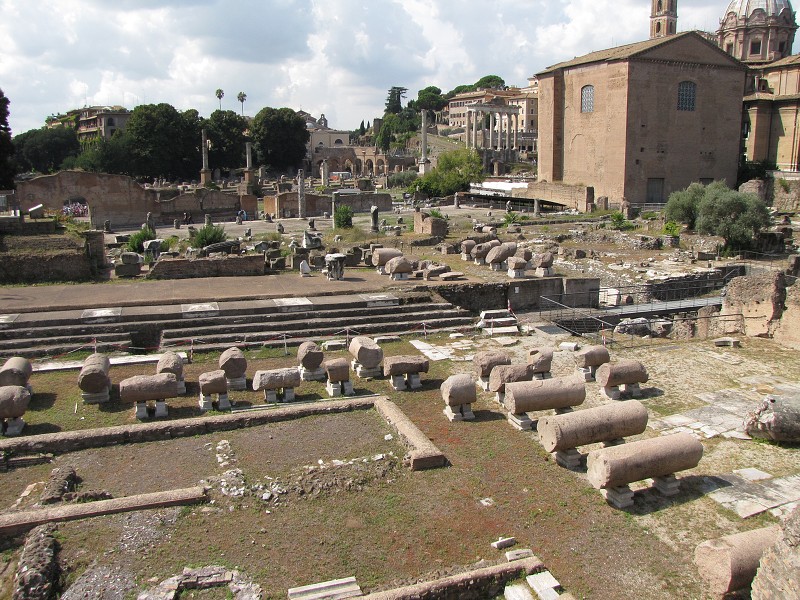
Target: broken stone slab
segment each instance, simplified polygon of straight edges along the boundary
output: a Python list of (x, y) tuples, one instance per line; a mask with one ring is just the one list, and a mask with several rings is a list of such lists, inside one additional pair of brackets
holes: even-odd
[(504, 589), (503, 596), (504, 600), (534, 600), (534, 598), (529, 587), (523, 584), (513, 584), (511, 585), (507, 585)]
[(800, 442), (800, 393), (792, 395), (768, 395), (762, 402), (760, 406), (746, 415), (744, 422), (745, 432), (752, 437), (787, 443), (795, 443)]
[(573, 352), (577, 351), (580, 347), (578, 343), (572, 342), (561, 342), (559, 345), (559, 349)]
[(502, 537), (497, 540), (491, 543), (491, 546), (495, 549), (504, 549), (516, 545), (517, 541), (516, 538), (512, 537), (504, 538)]
[(533, 374), (547, 374), (551, 371), (553, 356), (553, 350), (549, 348), (534, 348), (528, 351), (528, 363), (533, 369)]
[(27, 386), (33, 370), (32, 364), (27, 358), (19, 357), (10, 357), (4, 364), (0, 371), (0, 386)]
[(711, 593), (720, 596), (750, 587), (758, 569), (764, 551), (779, 540), (781, 530), (778, 525), (742, 532), (703, 542), (695, 548), (694, 561), (701, 576), (706, 582)]
[(626, 486), (630, 483), (645, 479), (669, 475), (696, 467), (703, 455), (703, 444), (688, 432), (675, 434), (628, 443), (589, 452), (587, 463), (587, 477), (591, 485), (597, 489), (613, 488)]
[(531, 549), (526, 548), (524, 549), (511, 550), (505, 553), (506, 560), (509, 562), (533, 557), (534, 555)]
[(443, 281), (447, 281), (463, 279), (466, 275), (462, 272), (454, 271), (443, 273), (438, 278)]
[(716, 347), (732, 347), (737, 348), (741, 347), (741, 342), (739, 339), (731, 337), (721, 337), (712, 341)]
[(347, 348), (347, 342), (344, 340), (331, 340), (323, 343), (322, 346), (323, 350), (327, 351), (338, 350), (342, 350)]
[(613, 440), (643, 433), (647, 427), (648, 415), (646, 407), (638, 401), (631, 400), (624, 402), (604, 405), (559, 415), (540, 417), (537, 426), (540, 444), (548, 452), (561, 452), (584, 445)]
[(377, 398), (374, 403), (374, 407), (387, 423), (395, 429), (403, 442), (410, 449), (404, 458), (404, 462), (412, 471), (432, 469), (443, 467), (447, 464), (447, 459), (441, 451), (405, 414), (397, 405), (386, 398)]
[(362, 592), (356, 581), (355, 576), (339, 579), (288, 589), (288, 599), (293, 600), (338, 599), (342, 599), (363, 596)]
[(96, 402), (108, 401), (110, 396), (111, 381), (109, 376), (111, 363), (107, 355), (94, 353), (85, 359), (78, 377), (78, 385), (82, 392), (83, 401), (88, 403), (90, 398)]

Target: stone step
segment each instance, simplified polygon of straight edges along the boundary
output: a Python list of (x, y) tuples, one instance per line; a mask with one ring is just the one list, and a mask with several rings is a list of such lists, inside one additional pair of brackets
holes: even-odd
[[(8, 339), (0, 341), (0, 354), (7, 353), (12, 353), (15, 349), (35, 346), (44, 343), (51, 345), (59, 345), (76, 347), (94, 343), (94, 341), (107, 344), (125, 342), (130, 343), (130, 334), (126, 332), (121, 332), (117, 333), (89, 333), (77, 335), (57, 335), (41, 337), (30, 337)], [(55, 333), (62, 333), (59, 330)]]
[(300, 587), (290, 588), (287, 592), (288, 600), (336, 600), (363, 596), (362, 591), (356, 581), (355, 576), (341, 579), (323, 582)]
[(519, 329), (516, 325), (512, 327), (496, 327), (491, 329), (487, 328), (483, 331), (488, 335), (492, 337), (496, 336), (519, 335)]
[(0, 349), (0, 361), (13, 356), (19, 356), (32, 359), (65, 355), (80, 349), (91, 352), (96, 351), (102, 353), (124, 352), (133, 345), (129, 334), (114, 340), (97, 341), (96, 346), (92, 339), (85, 340), (84, 343), (77, 342), (70, 344), (54, 344), (48, 339), (29, 340), (29, 346), (5, 350)]
[(446, 309), (437, 306), (421, 309), (420, 305), (414, 305), (416, 310), (412, 312), (398, 312), (390, 314), (365, 314), (343, 318), (337, 313), (318, 312), (311, 315), (301, 315), (299, 319), (275, 321), (253, 321), (246, 323), (229, 323), (207, 326), (201, 323), (181, 323), (182, 327), (166, 329), (162, 332), (162, 340), (189, 338), (207, 335), (228, 336), (234, 338), (251, 334), (261, 334), (265, 331), (275, 331), (302, 332), (310, 330), (315, 331), (332, 327), (342, 330), (346, 327), (357, 330), (363, 325), (383, 321), (390, 323), (404, 322), (421, 323), (433, 318), (450, 317), (464, 318), (472, 322), (472, 316), (466, 311), (450, 307)]

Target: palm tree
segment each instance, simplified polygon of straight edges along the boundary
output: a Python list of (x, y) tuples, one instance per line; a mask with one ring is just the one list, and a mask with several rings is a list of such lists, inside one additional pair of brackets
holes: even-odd
[(223, 90), (218, 88), (215, 93), (215, 94), (219, 101), (219, 106), (221, 111), (221, 101), (224, 96), (224, 92)]
[(247, 98), (247, 95), (243, 92), (239, 92), (237, 96), (238, 101), (242, 104), (242, 117), (243, 115), (243, 105)]

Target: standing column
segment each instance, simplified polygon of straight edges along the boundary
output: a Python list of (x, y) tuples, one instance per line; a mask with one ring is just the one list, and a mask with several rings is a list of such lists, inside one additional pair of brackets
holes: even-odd
[(297, 176), (298, 184), (298, 218), (306, 218), (306, 208), (305, 185), (304, 170), (300, 169)]
[(251, 187), (253, 178), (252, 161), (252, 142), (246, 142), (246, 168), (244, 174), (244, 180), (246, 185), (248, 189), (248, 195), (252, 191)]
[(422, 108), (422, 137), (421, 135), (422, 153), (421, 160), (419, 166), (419, 172), (422, 176), (429, 172), (430, 162), (427, 156), (427, 110)]
[(209, 168), (208, 147), (208, 142), (206, 129), (204, 127), (201, 133), (202, 155), (202, 165), (200, 181), (202, 186), (211, 183), (211, 172)]
[(519, 121), (519, 113), (514, 116), (514, 122), (513, 143), (513, 147), (516, 151), (519, 148), (518, 143)]
[(472, 131), (471, 130), (472, 126), (471, 111), (467, 110), (466, 115), (466, 122), (465, 129), (466, 133), (465, 137), (466, 143), (466, 147), (469, 148), (470, 147), (471, 137)]
[(492, 151), (494, 148), (494, 139), (495, 117), (495, 112), (489, 112), (489, 127), (488, 144), (488, 148)]
[(512, 113), (508, 112), (506, 116), (507, 117), (506, 136), (506, 142), (505, 146), (507, 150), (512, 148), (511, 143), (511, 135), (512, 117)]

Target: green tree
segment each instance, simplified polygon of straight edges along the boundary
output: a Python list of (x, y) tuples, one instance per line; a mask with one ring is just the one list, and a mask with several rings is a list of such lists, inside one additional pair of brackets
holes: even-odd
[(218, 111), (213, 112), (205, 123), (208, 138), (211, 143), (209, 154), (209, 161), (212, 168), (231, 169), (242, 167), (245, 163), (245, 151), (247, 122), (245, 118), (230, 110)]
[[(700, 202), (706, 193), (706, 186), (699, 183), (692, 183), (689, 187), (684, 190), (673, 192), (669, 197), (665, 207), (665, 216), (667, 220), (686, 224), (690, 229), (694, 229)], [(719, 182), (714, 182), (708, 186), (713, 186), (724, 185)]]
[(470, 183), (483, 181), (485, 177), (480, 156), (474, 150), (463, 148), (462, 149), (445, 152), (439, 156), (437, 168), (417, 180), (412, 186), (425, 192), (430, 196), (440, 197), (450, 195), (460, 191), (468, 191)]
[(75, 157), (80, 153), (81, 149), (75, 130), (69, 127), (56, 127), (52, 129), (46, 128), (31, 130), (14, 137), (13, 142), (16, 152), (16, 159), (19, 170), (24, 171), (34, 170), (43, 173), (50, 173), (58, 170), (68, 157)]
[(242, 107), (242, 117), (243, 115), (243, 109), (244, 103), (247, 99), (247, 95), (243, 92), (239, 92), (237, 95), (237, 100), (241, 103)]
[(728, 189), (725, 185), (717, 186), (709, 185), (699, 205), (696, 225), (698, 232), (715, 235), (722, 237), (727, 248), (742, 249), (750, 247), (754, 237), (763, 229), (767, 228), (770, 224), (770, 218), (768, 209), (764, 203), (754, 195), (741, 193), (737, 191)]
[(11, 130), (8, 122), (10, 101), (0, 88), (0, 189), (10, 189), (14, 188), (14, 176), (16, 173), (16, 166), (13, 160), (13, 156), (15, 152), (15, 147), (11, 137)]
[(473, 85), (463, 84), (458, 86), (457, 86), (447, 93), (444, 97), (445, 100), (449, 100), (455, 96), (462, 93), (476, 91), (476, 87)]
[(366, 131), (364, 120), (362, 120), (358, 129), (358, 135), (361, 136), (365, 135)]
[(221, 101), (224, 96), (224, 92), (221, 88), (217, 88), (215, 92), (215, 96), (216, 96), (219, 102), (219, 110), (223, 110), (221, 108)]
[(396, 86), (390, 87), (385, 104), (385, 114), (398, 114), (402, 109), (402, 100), (405, 96), (407, 92), (407, 88)]
[(130, 138), (130, 145), (133, 174), (142, 177), (165, 177), (171, 179), (190, 179), (195, 177), (201, 166), (200, 146), (202, 121), (196, 110), (191, 109), (181, 113), (169, 104), (163, 103), (155, 105), (140, 105), (134, 109), (128, 122), (126, 131)]
[(475, 90), (481, 88), (487, 89), (505, 89), (505, 80), (497, 75), (487, 75), (478, 80), (474, 85)]
[(353, 212), (350, 206), (344, 205), (338, 205), (334, 212), (334, 227), (337, 229), (348, 229), (353, 227)]
[(384, 118), (380, 129), (375, 138), (375, 145), (384, 151), (388, 151), (396, 133), (399, 129), (400, 121), (399, 117), (395, 114), (386, 114)]
[(419, 91), (415, 105), (418, 110), (422, 110), (437, 111), (442, 110), (446, 103), (446, 101), (442, 95), (441, 89), (435, 86), (429, 86)]
[(132, 162), (131, 157), (130, 136), (125, 132), (119, 130), (108, 140), (103, 139), (85, 148), (81, 154), (74, 159), (72, 166), (87, 171), (117, 174), (132, 174), (131, 167)]
[(306, 154), (306, 145), (310, 138), (310, 134), (307, 130), (305, 120), (290, 108), (276, 108), (266, 107), (260, 111), (254, 118), (251, 129), (251, 136), (262, 163), (277, 169), (285, 169), (299, 166)]

